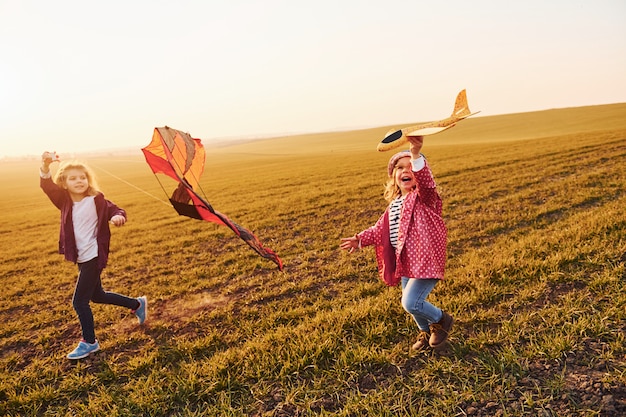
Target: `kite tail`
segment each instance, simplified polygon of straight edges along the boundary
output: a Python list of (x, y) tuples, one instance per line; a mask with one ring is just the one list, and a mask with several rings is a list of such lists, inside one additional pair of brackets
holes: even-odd
[(234, 222), (225, 215), (214, 209), (213, 214), (217, 216), (243, 240), (261, 256), (272, 261), (277, 265), (279, 270), (283, 272), (283, 263), (276, 253), (270, 249), (263, 246), (255, 235), (247, 229)]

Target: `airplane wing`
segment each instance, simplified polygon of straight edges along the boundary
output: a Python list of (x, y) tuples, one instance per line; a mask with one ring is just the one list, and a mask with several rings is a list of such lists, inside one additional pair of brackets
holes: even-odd
[[(448, 129), (456, 125), (456, 123), (480, 112), (469, 113), (466, 115), (451, 120), (447, 119), (443, 121), (427, 123), (425, 127), (416, 126), (413, 128), (407, 128), (401, 130), (406, 131), (405, 136), (424, 136), (436, 134)], [(433, 124), (441, 124), (438, 126), (427, 126)], [(400, 138), (398, 137), (396, 140)]]
[(454, 126), (456, 124), (451, 124), (446, 126), (440, 127), (427, 127), (408, 132), (407, 131), (406, 136), (423, 136), (435, 134), (441, 132)]

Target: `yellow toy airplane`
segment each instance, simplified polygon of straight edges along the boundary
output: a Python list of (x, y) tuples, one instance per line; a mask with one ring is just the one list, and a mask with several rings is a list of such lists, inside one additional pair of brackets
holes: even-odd
[(453, 112), (450, 117), (439, 121), (428, 122), (417, 125), (410, 126), (399, 130), (392, 130), (387, 133), (385, 138), (378, 144), (377, 151), (387, 151), (391, 149), (399, 147), (408, 142), (407, 137), (416, 136), (423, 136), (435, 134), (441, 132), (454, 126), (458, 122), (477, 113), (471, 113), (467, 103), (466, 90), (464, 89), (457, 95)]

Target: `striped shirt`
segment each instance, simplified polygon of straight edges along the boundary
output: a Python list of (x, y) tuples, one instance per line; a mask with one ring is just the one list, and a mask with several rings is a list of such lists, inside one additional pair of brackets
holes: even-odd
[(395, 199), (390, 203), (389, 214), (389, 223), (390, 241), (393, 247), (396, 248), (398, 237), (400, 218), (404, 196), (402, 196)]

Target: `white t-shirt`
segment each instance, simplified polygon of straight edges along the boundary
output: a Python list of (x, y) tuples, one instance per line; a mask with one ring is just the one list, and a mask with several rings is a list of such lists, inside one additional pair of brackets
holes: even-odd
[(93, 259), (98, 256), (97, 233), (97, 221), (98, 221), (95, 203), (94, 196), (87, 196), (79, 202), (73, 202), (72, 217), (76, 245), (78, 253), (77, 263), (82, 263)]

